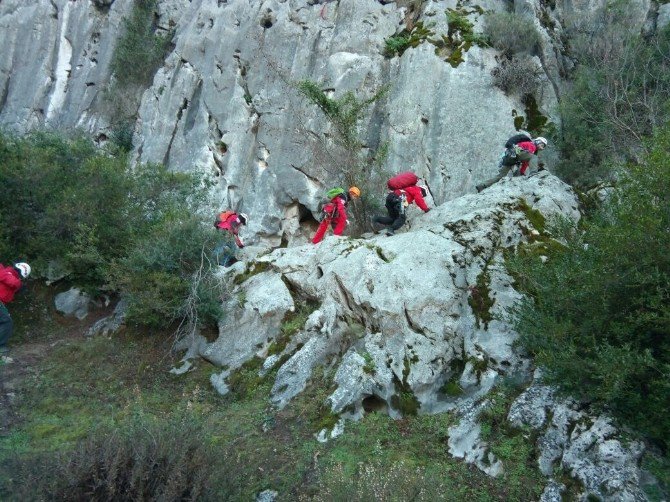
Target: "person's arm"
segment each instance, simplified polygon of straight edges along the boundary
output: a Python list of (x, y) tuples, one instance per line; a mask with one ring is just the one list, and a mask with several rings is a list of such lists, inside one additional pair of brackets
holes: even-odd
[(335, 220), (335, 226), (332, 232), (336, 235), (341, 235), (346, 227), (347, 219), (346, 206), (342, 198), (338, 197), (334, 199), (334, 201), (337, 207), (337, 216)]
[(238, 235), (241, 224), (237, 218), (236, 220), (232, 222), (230, 226), (230, 230), (233, 235), (235, 239), (236, 244), (239, 248), (243, 248), (244, 244)]
[(415, 186), (413, 187), (408, 187), (407, 192), (410, 193), (419, 208), (425, 212), (430, 211), (421, 193), (421, 189)]
[(0, 282), (4, 283), (7, 286), (11, 289), (15, 291), (19, 290), (22, 284), (20, 280), (15, 275), (10, 267), (5, 267), (0, 273)]

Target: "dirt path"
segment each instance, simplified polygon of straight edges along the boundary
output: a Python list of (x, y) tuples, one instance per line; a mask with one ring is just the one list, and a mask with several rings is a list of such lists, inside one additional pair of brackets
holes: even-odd
[(16, 347), (6, 356), (1, 356), (0, 363), (0, 436), (6, 435), (11, 427), (19, 420), (15, 410), (15, 406), (18, 390), (24, 381), (39, 368), (39, 364), (51, 348), (49, 343), (28, 343)]
[[(39, 322), (32, 324), (31, 329), (16, 340), (10, 341), (10, 353), (0, 357), (0, 437), (9, 434), (9, 430), (22, 420), (17, 411), (21, 387), (29, 380), (31, 376), (39, 374), (42, 363), (57, 346), (72, 340), (81, 340), (92, 324), (111, 313), (112, 307), (107, 307), (93, 310), (84, 320), (68, 319), (50, 312), (50, 315), (42, 317)], [(49, 336), (37, 336), (36, 332), (41, 332), (39, 325), (43, 322), (49, 323)], [(13, 315), (21, 315), (20, 311)]]

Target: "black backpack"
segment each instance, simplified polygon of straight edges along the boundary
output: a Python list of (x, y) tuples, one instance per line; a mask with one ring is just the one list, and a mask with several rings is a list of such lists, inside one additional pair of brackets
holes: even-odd
[(388, 193), (385, 203), (387, 210), (390, 214), (395, 214), (399, 215), (403, 214), (405, 209), (404, 204), (404, 196), (397, 195), (394, 191)]
[(532, 139), (529, 134), (523, 133), (519, 133), (509, 138), (505, 144), (505, 150), (509, 149), (515, 145), (522, 142), (527, 141), (532, 141)]

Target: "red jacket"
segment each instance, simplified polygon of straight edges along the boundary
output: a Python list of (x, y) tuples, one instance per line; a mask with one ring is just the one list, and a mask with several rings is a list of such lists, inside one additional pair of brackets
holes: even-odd
[(401, 190), (399, 189), (394, 191), (395, 195), (401, 196), (404, 191), (406, 196), (408, 205), (415, 201), (415, 204), (426, 213), (429, 209), (422, 195), (421, 190), (418, 186), (414, 185), (405, 188)]
[[(531, 154), (535, 154), (537, 150), (536, 145), (531, 141), (525, 141), (517, 144), (517, 146), (531, 153)], [(524, 175), (529, 164), (529, 161), (522, 161), (519, 171), (521, 175)]]
[(242, 248), (244, 245), (238, 235), (239, 230), (241, 223), (236, 213), (232, 213), (223, 221), (219, 221), (216, 225), (217, 228), (227, 231), (233, 235), (236, 243), (238, 247)]
[(346, 227), (347, 221), (346, 206), (347, 196), (342, 194), (333, 198), (330, 203), (326, 204), (323, 209), (327, 214), (333, 214), (333, 209), (335, 209), (336, 213), (334, 218), (328, 216), (322, 220), (312, 241), (315, 244), (319, 243), (324, 237), (328, 227), (332, 224), (333, 226), (333, 235), (341, 235)]
[(19, 273), (13, 266), (6, 267), (0, 264), (0, 302), (4, 303), (8, 303), (12, 301), (16, 292), (21, 288), (22, 284)]

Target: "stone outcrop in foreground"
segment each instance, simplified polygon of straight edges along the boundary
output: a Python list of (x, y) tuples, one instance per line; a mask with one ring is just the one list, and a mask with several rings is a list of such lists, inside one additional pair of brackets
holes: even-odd
[[(531, 361), (514, 345), (517, 335), (505, 318), (506, 310), (521, 298), (505, 268), (503, 252), (521, 245), (539, 246), (551, 239), (544, 227), (545, 220), (560, 216), (576, 221), (579, 217), (575, 195), (569, 187), (546, 171), (531, 177), (506, 179), (480, 194), (467, 195), (444, 204), (425, 214), (410, 208), (410, 227), (392, 237), (373, 235), (358, 239), (329, 236), (321, 244), (278, 249), (246, 265), (240, 263), (222, 273), (240, 284), (232, 291), (218, 340), (201, 349), (202, 356), (226, 368), (211, 380), (220, 391), (226, 393), (225, 377), (254, 356), (264, 359), (264, 371), (278, 366), (270, 400), (280, 409), (305, 388), (316, 367), (329, 368), (336, 388), (327, 399), (333, 412), (354, 420), (372, 409), (397, 417), (410, 413), (456, 412), (462, 420), (450, 430), (449, 449), (452, 455), (463, 458), (493, 476), (503, 473), (503, 467), (480, 437), (479, 415), (489, 406), (489, 391), (506, 377), (527, 382), (528, 388), (514, 403), (508, 416), (512, 426), (532, 428), (538, 435), (539, 467), (549, 480), (543, 500), (554, 500), (564, 487), (550, 476), (561, 468), (582, 483), (586, 491), (612, 500), (642, 500), (637, 463), (642, 450), (640, 444), (624, 444), (606, 417), (595, 417), (577, 403), (557, 398), (534, 374)], [(306, 305), (316, 305), (299, 332), (287, 341), (280, 336), (281, 322)]]

